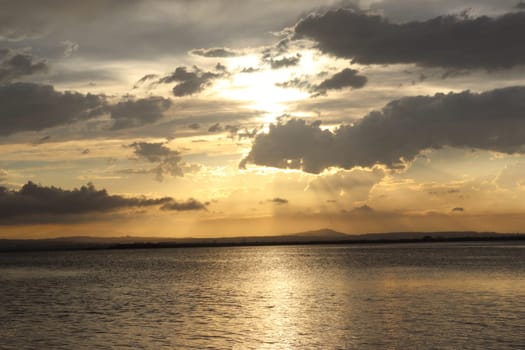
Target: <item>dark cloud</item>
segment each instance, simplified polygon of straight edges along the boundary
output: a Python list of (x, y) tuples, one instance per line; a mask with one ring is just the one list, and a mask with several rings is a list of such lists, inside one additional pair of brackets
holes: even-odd
[(252, 73), (260, 71), (260, 69), (258, 68), (250, 67), (246, 67), (241, 70), (241, 73)]
[(278, 59), (270, 59), (269, 62), (272, 69), (278, 69), (293, 66), (295, 66), (299, 64), (301, 57), (300, 53), (294, 56), (285, 57)]
[(169, 197), (150, 199), (143, 197), (126, 197), (108, 194), (106, 190), (97, 190), (91, 183), (77, 189), (67, 190), (55, 187), (46, 187), (28, 181), (20, 190), (10, 190), (0, 185), (0, 223), (15, 223), (60, 221), (62, 216), (112, 211), (125, 208), (151, 206), (164, 204), (173, 200)]
[(219, 124), (221, 123), (216, 123), (212, 125), (208, 128), (208, 132), (214, 132), (212, 133), (219, 132), (223, 131), (223, 129), (221, 125)]
[(224, 129), (229, 133), (232, 138), (236, 136), (240, 129), (240, 126), (238, 125), (225, 125)]
[(293, 168), (312, 173), (318, 173), (330, 167), (338, 167), (348, 169), (358, 166), (369, 167), (380, 164), (393, 168), (403, 167), (405, 163), (411, 161), (424, 149), (437, 149), (447, 146), (458, 148), (470, 148), (509, 153), (525, 153), (525, 87), (520, 86), (493, 90), (481, 93), (464, 92), (402, 98), (389, 103), (380, 111), (374, 111), (351, 125), (342, 125), (333, 131), (321, 129), (320, 122), (308, 123), (302, 120), (293, 119), (286, 122), (270, 125), (269, 133), (257, 135), (250, 153), (240, 164), (242, 168), (248, 163), (281, 168)]
[(147, 124), (153, 123), (162, 118), (165, 111), (172, 105), (171, 100), (156, 96), (135, 100), (131, 100), (122, 101), (109, 107), (111, 116), (114, 122), (112, 129), (121, 129), (141, 126)]
[(226, 72), (227, 72), (227, 67), (219, 62), (219, 63), (216, 64), (215, 68), (217, 71)]
[(102, 95), (84, 94), (69, 91), (63, 92), (56, 91), (52, 86), (27, 83), (14, 83), (6, 85), (0, 85), (0, 135), (7, 135), (22, 131), (36, 131), (60, 125), (72, 123), (98, 116), (104, 113), (105, 99)]
[[(177, 68), (172, 73), (159, 79), (156, 83), (160, 83), (167, 84), (177, 82), (177, 84), (173, 87), (172, 91), (175, 96), (180, 97), (191, 95), (202, 91), (209, 86), (213, 80), (223, 76), (224, 72), (212, 73), (214, 72), (206, 72), (201, 70), (197, 67), (193, 67), (193, 70), (188, 70), (186, 67), (182, 66)], [(145, 78), (144, 76), (141, 80)]]
[(185, 201), (172, 201), (163, 205), (160, 210), (173, 211), (186, 211), (203, 210), (207, 210), (206, 208), (206, 204), (199, 201), (193, 198), (191, 198)]
[(134, 173), (155, 173), (157, 181), (163, 181), (165, 175), (176, 176), (184, 176), (184, 173), (188, 171), (192, 171), (196, 170), (196, 166), (187, 164), (182, 161), (182, 157), (180, 156), (180, 152), (173, 150), (166, 146), (166, 142), (151, 143), (145, 142), (135, 142), (129, 145), (129, 147), (133, 148), (135, 156), (139, 159), (152, 163), (158, 163), (154, 168), (147, 170), (134, 170)]
[(43, 60), (37, 60), (30, 54), (9, 49), (0, 48), (0, 83), (6, 83), (18, 78), (46, 72), (48, 69), (47, 63)]
[[(213, 133), (225, 131), (229, 133), (229, 137), (233, 138), (238, 135), (239, 130), (240, 132), (241, 127), (238, 125), (233, 125), (227, 124), (223, 127), (220, 123), (215, 123), (208, 128), (208, 132), (213, 132)], [(248, 137), (249, 133), (250, 132), (246, 129), (245, 128), (245, 132), (246, 133), (242, 132), (243, 137)], [(241, 138), (241, 136), (238, 137)]]
[(147, 74), (142, 77), (134, 84), (133, 88), (135, 89), (144, 84), (148, 82), (152, 82), (158, 79), (160, 77), (156, 74)]
[[(159, 83), (167, 83), (188, 81), (193, 79), (197, 79), (199, 77), (199, 73), (202, 72), (198, 68), (193, 71), (188, 71), (187, 67), (181, 66), (176, 68), (173, 72), (168, 75), (163, 77), (158, 80)], [(144, 76), (141, 80), (145, 78)]]
[(233, 50), (225, 48), (210, 48), (208, 49), (196, 49), (191, 51), (191, 54), (199, 56), (208, 57), (221, 58), (237, 56), (238, 54)]
[(452, 188), (448, 189), (447, 188), (443, 189), (439, 189), (429, 190), (427, 194), (440, 196), (443, 195), (454, 195), (460, 193), (461, 193), (461, 191), (460, 189)]
[(196, 130), (200, 129), (200, 124), (198, 123), (192, 123), (188, 125), (188, 128), (194, 130)]
[(69, 91), (56, 91), (53, 86), (28, 83), (13, 83), (5, 85), (0, 85), (0, 135), (8, 135), (23, 131), (36, 131), (83, 121), (109, 113), (110, 117), (113, 122), (111, 129), (116, 130), (141, 126), (153, 123), (162, 118), (165, 112), (171, 105), (171, 100), (156, 96), (136, 100), (130, 98), (111, 105), (104, 95), (85, 94)]
[(373, 208), (367, 205), (361, 205), (363, 206), (359, 206), (352, 209), (351, 212), (357, 214), (367, 214), (374, 213), (375, 211)]
[(321, 51), (340, 57), (351, 58), (353, 62), (364, 64), (382, 64), (413, 63), (423, 66), (467, 69), (476, 68), (493, 69), (508, 68), (525, 63), (525, 46), (521, 44), (522, 40), (521, 33), (525, 32), (525, 12), (515, 12), (492, 18), (486, 16), (474, 18), (463, 16), (443, 16), (424, 21), (395, 24), (382, 17), (351, 10), (340, 9), (322, 14), (311, 15), (297, 23), (294, 29), (294, 39), (307, 38), (314, 40)]
[(464, 208), (460, 207), (456, 207), (452, 209), (452, 212), (464, 212)]
[(289, 202), (288, 200), (283, 198), (277, 197), (274, 198), (269, 200), (269, 202), (271, 202), (275, 204), (280, 205), (288, 204)]
[(142, 169), (129, 168), (125, 169), (120, 169), (115, 171), (116, 174), (131, 175), (144, 175), (151, 174), (155, 173), (154, 169)]
[(150, 162), (156, 162), (160, 161), (164, 158), (169, 156), (173, 154), (178, 154), (178, 152), (174, 151), (164, 145), (166, 144), (162, 142), (156, 143), (140, 142), (136, 142), (132, 144), (131, 143), (130, 147), (134, 148), (134, 152), (139, 158), (143, 158)]
[(251, 131), (246, 128), (241, 129), (241, 125), (235, 125), (227, 124), (223, 126), (219, 123), (215, 123), (208, 128), (208, 132), (214, 133), (221, 132), (228, 132), (229, 136), (227, 137), (233, 138), (238, 137), (239, 139), (248, 138), (253, 138), (256, 134), (260, 128), (253, 128)]
[(48, 142), (51, 138), (51, 136), (47, 135), (45, 136), (44, 136), (40, 138), (34, 142), (33, 141), (33, 145), (39, 145), (43, 143)]
[(311, 83), (305, 79), (299, 78), (298, 79), (297, 77), (290, 80), (280, 83), (276, 83), (275, 85), (279, 87), (286, 88), (293, 88), (310, 91), (311, 92), (315, 92), (316, 85)]
[(525, 9), (525, 3), (521, 1), (517, 4), (516, 4), (515, 8), (518, 9)]
[(350, 87), (354, 89), (362, 88), (367, 82), (367, 77), (359, 75), (357, 70), (347, 68), (337, 73), (331, 77), (323, 81), (315, 87), (315, 90), (320, 93), (326, 92), (328, 90), (339, 90), (345, 88)]
[(473, 14), (501, 15), (508, 12), (514, 8), (518, 0), (437, 0), (424, 1), (414, 0), (375, 0), (370, 5), (369, 9), (375, 13), (379, 13), (396, 23), (402, 23), (417, 20), (425, 20), (442, 15), (451, 14), (457, 14), (464, 17)]
[(245, 139), (245, 138), (250, 139), (254, 138), (257, 134), (262, 128), (262, 126), (260, 127), (255, 127), (250, 130), (246, 128), (243, 128), (243, 130), (237, 133), (236, 134), (240, 140)]
[[(290, 48), (289, 44), (291, 40), (287, 36), (277, 42), (275, 45), (270, 46), (266, 48), (262, 51), (262, 61), (272, 64), (274, 60), (281, 61), (286, 64), (286, 63), (290, 62), (294, 65), (299, 62), (301, 56), (298, 52), (295, 56), (290, 56), (286, 57), (285, 54), (289, 53)], [(290, 31), (287, 28), (285, 31), (286, 32)]]
[(259, 134), (255, 139), (249, 154), (240, 164), (241, 168), (250, 163), (280, 168), (289, 168), (302, 169), (307, 172), (317, 173), (330, 166), (335, 166), (333, 158), (335, 155), (328, 156), (333, 149), (333, 143), (334, 135), (329, 131), (324, 131), (319, 128), (320, 123), (307, 124), (305, 121), (301, 120), (292, 119), (283, 124), (279, 123), (270, 125), (270, 129), (268, 134)]
[(313, 97), (326, 94), (327, 90), (339, 90), (347, 88), (359, 89), (366, 85), (367, 81), (366, 77), (358, 74), (360, 73), (356, 70), (347, 68), (324, 80), (319, 84), (313, 84), (304, 79), (297, 78), (281, 83), (276, 83), (277, 86), (285, 88), (295, 88), (309, 91)]

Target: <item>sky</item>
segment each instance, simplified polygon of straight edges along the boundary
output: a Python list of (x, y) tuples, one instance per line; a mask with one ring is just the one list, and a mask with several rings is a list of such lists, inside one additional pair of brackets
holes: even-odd
[(368, 0), (356, 1), (184, 0), (0, 1), (0, 238), (39, 238), (87, 235), (98, 236), (208, 237), (270, 235), (328, 228), (347, 233), (418, 231), (470, 231), (525, 232), (525, 54), (525, 3), (507, 0)]

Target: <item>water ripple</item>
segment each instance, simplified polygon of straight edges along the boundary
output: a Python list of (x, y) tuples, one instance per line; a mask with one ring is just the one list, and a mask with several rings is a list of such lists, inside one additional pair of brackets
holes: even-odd
[(73, 252), (0, 254), (0, 349), (174, 349), (279, 349), (302, 348), (344, 349), (412, 348), (455, 349), (519, 349), (525, 346), (525, 250), (522, 245), (458, 244), (431, 244), (433, 245), (255, 247)]

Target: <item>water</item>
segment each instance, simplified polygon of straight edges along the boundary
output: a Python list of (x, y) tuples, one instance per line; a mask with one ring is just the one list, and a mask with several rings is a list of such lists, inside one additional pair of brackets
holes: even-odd
[(444, 244), (349, 246), (290, 246), (62, 252), (0, 254), (0, 349), (183, 349), (187, 348), (250, 349), (525, 349), (525, 244)]

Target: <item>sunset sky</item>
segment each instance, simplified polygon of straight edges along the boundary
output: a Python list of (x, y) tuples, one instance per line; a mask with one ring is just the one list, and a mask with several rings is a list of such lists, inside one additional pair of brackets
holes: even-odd
[(329, 228), (348, 233), (463, 230), (525, 232), (525, 5), (514, 0), (387, 0), (331, 1), (180, 0), (0, 1), (0, 238), (32, 238), (74, 236), (140, 236), (195, 237), (266, 235)]

